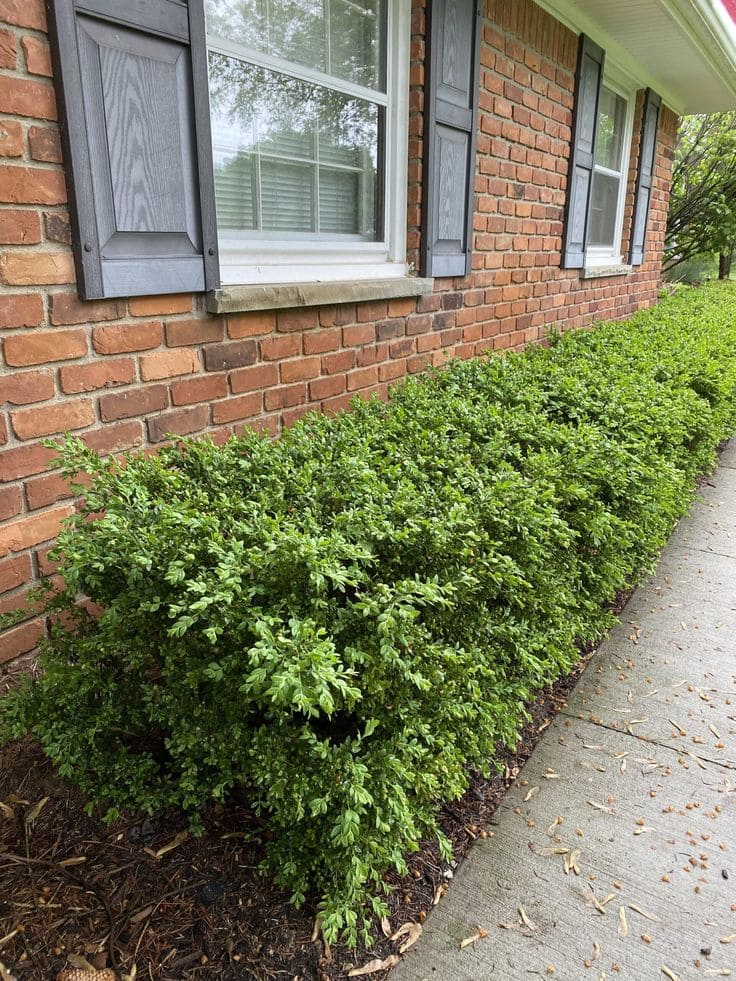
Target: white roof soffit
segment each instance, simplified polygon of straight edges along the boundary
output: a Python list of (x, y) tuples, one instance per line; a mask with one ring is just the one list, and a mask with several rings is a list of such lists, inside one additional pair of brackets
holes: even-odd
[(724, 111), (736, 108), (736, 26), (720, 0), (534, 0), (577, 33), (585, 33), (605, 49), (608, 62), (640, 87), (650, 87), (659, 93), (667, 104), (678, 114)]

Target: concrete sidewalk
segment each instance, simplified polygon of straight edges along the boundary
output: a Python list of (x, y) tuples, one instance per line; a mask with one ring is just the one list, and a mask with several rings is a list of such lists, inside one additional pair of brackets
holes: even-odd
[[(564, 710), (549, 728), (497, 810), (493, 837), (477, 843), (425, 927), (423, 936), (391, 976), (391, 981), (474, 981), (534, 978), (648, 981), (736, 976), (736, 440), (722, 454), (720, 467), (669, 541), (653, 580), (637, 589), (617, 625), (588, 666)], [(459, 949), (479, 928), (489, 934)]]

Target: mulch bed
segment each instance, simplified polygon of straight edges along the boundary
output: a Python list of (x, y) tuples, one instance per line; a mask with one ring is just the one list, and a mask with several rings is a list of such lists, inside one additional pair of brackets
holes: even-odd
[[(339, 981), (355, 966), (396, 953), (399, 943), (382, 939), (370, 950), (327, 949), (321, 939), (313, 939), (315, 907), (293, 910), (286, 895), (257, 871), (262, 855), (258, 823), (242, 799), (210, 809), (203, 837), (182, 839), (185, 828), (180, 816), (129, 817), (106, 827), (97, 815), (87, 816), (83, 795), (57, 775), (34, 742), (24, 741), (1, 750), (0, 756), (0, 841), (0, 978), (3, 966), (20, 981), (44, 981), (55, 978), (69, 957), (83, 957), (97, 968), (110, 967), (129, 975), (134, 964), (136, 981), (184, 981), (188, 979), (285, 979), (289, 981)], [(461, 862), (475, 839), (487, 836), (495, 809), (544, 730), (561, 708), (593, 651), (585, 650), (574, 672), (543, 693), (530, 708), (532, 717), (514, 751), (500, 754), (503, 772), (487, 780), (474, 773), (465, 796), (442, 809), (441, 826), (454, 845), (455, 863)], [(388, 875), (392, 929), (406, 922), (423, 922), (444, 885), (451, 887), (452, 869), (441, 859), (436, 844), (428, 841), (411, 859), (408, 876)], [(622, 610), (628, 596), (621, 596), (614, 611)], [(370, 976), (382, 981), (387, 971)], [(160, 858), (155, 854), (173, 844)]]

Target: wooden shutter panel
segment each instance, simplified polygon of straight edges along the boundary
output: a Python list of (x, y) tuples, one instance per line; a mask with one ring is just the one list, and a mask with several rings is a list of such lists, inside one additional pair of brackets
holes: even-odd
[(580, 35), (573, 118), (573, 142), (569, 167), (562, 263), (563, 268), (580, 268), (584, 266), (591, 195), (598, 113), (605, 55), (603, 50), (586, 36)]
[(645, 245), (649, 211), (651, 201), (656, 155), (656, 142), (661, 103), (661, 98), (649, 88), (645, 92), (640, 143), (638, 172), (633, 214), (630, 259), (630, 265), (641, 265), (644, 260)]
[(203, 0), (47, 0), (50, 23), (79, 292), (82, 299), (202, 291), (220, 285), (213, 183)]
[(425, 114), (422, 243), (422, 276), (464, 276), (471, 270), (477, 103), (481, 22), (481, 12), (478, 0), (433, 0), (428, 6), (427, 103)]

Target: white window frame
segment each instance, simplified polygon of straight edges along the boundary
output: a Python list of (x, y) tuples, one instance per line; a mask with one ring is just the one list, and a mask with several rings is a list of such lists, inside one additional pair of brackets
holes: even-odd
[[(636, 96), (636, 90), (629, 81), (606, 62), (602, 85), (626, 101), (626, 112), (624, 124), (621, 178), (617, 206), (616, 223), (612, 247), (602, 246), (588, 246), (586, 250), (585, 263), (586, 268), (617, 266), (623, 266), (625, 262), (621, 249), (623, 234), (623, 226), (626, 198), (628, 190)], [(598, 170), (606, 170), (594, 164), (593, 175)]]
[[(346, 240), (340, 237), (304, 240), (241, 235), (229, 229), (218, 232), (222, 286), (270, 285), (375, 280), (406, 276), (409, 272), (406, 262), (410, 40), (411, 0), (387, 0), (386, 51), (386, 93), (345, 82), (340, 84), (340, 90), (385, 107), (384, 212), (383, 218), (384, 240), (377, 242)], [(259, 52), (238, 43), (208, 36), (208, 50), (282, 73), (295, 74), (296, 64)], [(329, 77), (318, 71), (298, 65), (298, 78), (322, 85)]]

